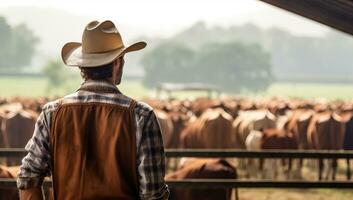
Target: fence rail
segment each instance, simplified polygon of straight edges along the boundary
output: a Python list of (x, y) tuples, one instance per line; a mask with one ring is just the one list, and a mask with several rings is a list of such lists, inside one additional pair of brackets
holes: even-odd
[[(339, 150), (269, 150), (253, 151), (233, 149), (166, 149), (165, 152), (166, 157), (222, 157), (245, 158), (305, 158), (320, 159), (322, 158), (353, 159), (353, 151)], [(0, 148), (0, 157), (21, 157), (25, 156), (27, 152), (21, 148)]]
[[(345, 159), (353, 159), (353, 151), (344, 151), (338, 150), (339, 151), (326, 150), (314, 151), (290, 150), (277, 150), (255, 151), (228, 149), (166, 149), (165, 153), (167, 157), (223, 157), (246, 158), (301, 158), (322, 159), (326, 158)], [(353, 189), (353, 181), (282, 181), (260, 180), (246, 180), (224, 179), (184, 179), (182, 180), (168, 180), (166, 181), (169, 187), (174, 188), (186, 187), (191, 188), (325, 188), (344, 189), (346, 188)], [(8, 149), (0, 148), (0, 157), (22, 157), (26, 155), (26, 151), (23, 149)], [(16, 181), (13, 179), (0, 179), (0, 187), (4, 188), (5, 187), (11, 188), (16, 187)], [(51, 187), (51, 181), (44, 181), (44, 187)]]
[(246, 158), (311, 158), (315, 159), (326, 158), (335, 158), (340, 159), (353, 158), (353, 151), (348, 151), (340, 150), (336, 151), (330, 150), (286, 150), (269, 150), (253, 151), (233, 149), (166, 149), (165, 153), (167, 157), (223, 157)]
[[(262, 188), (287, 188), (316, 189), (320, 188), (343, 189), (349, 189), (353, 188), (353, 181), (281, 181), (259, 180), (246, 180), (224, 179), (185, 179), (181, 180), (166, 180), (167, 185), (171, 188), (196, 188), (200, 189), (209, 188)], [(16, 187), (16, 180), (8, 178), (2, 178), (0, 181), (0, 188), (12, 188)], [(44, 181), (44, 187), (51, 187), (51, 181)]]
[(23, 148), (0, 148), (0, 157), (24, 157), (27, 153)]
[(181, 187), (204, 188), (300, 188), (304, 189), (309, 188), (329, 188), (344, 189), (353, 188), (353, 181), (282, 181), (260, 180), (244, 180), (222, 179), (184, 179), (182, 180), (168, 180), (167, 183), (169, 187)]

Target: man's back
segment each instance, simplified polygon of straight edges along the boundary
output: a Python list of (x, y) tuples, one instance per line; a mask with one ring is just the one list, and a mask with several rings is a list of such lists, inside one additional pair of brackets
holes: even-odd
[[(128, 104), (121, 104), (117, 102), (104, 103), (98, 100), (89, 102), (81, 101), (73, 103), (66, 103), (64, 98), (52, 116), (52, 123), (50, 135), (51, 154), (54, 159), (52, 163), (53, 169), (52, 178), (53, 176), (54, 196), (58, 199), (111, 199), (115, 198), (122, 199), (136, 199), (138, 195), (138, 180), (136, 168), (136, 130), (134, 117), (135, 101), (130, 100)], [(86, 97), (88, 96), (89, 91), (79, 91), (77, 96)], [(90, 93), (101, 97), (105, 97), (105, 94), (94, 93)], [(119, 99), (118, 94), (116, 98)]]
[[(19, 176), (19, 187), (25, 188), (26, 184), (25, 178), (21, 181), (21, 177), (29, 177), (33, 171), (39, 171), (46, 175), (52, 174), (55, 199), (130, 199), (158, 197), (162, 199), (168, 197), (168, 190), (164, 182), (164, 158), (163, 143), (159, 126), (153, 111), (149, 106), (122, 95), (114, 85), (105, 81), (86, 81), (76, 93), (45, 105), (42, 113), (38, 120), (33, 138), (29, 142), (26, 148), (30, 152), (25, 159), (28, 164), (22, 166)], [(43, 163), (37, 163), (39, 159)], [(42, 179), (43, 175), (37, 178)]]
[(61, 51), (62, 60), (68, 66), (79, 68), (84, 82), (76, 93), (45, 105), (36, 123), (33, 136), (25, 147), (29, 154), (23, 159), (18, 176), (17, 186), (20, 190), (20, 199), (42, 199), (42, 185), (44, 177), (52, 175), (55, 199), (137, 199), (168, 199), (169, 191), (164, 179), (165, 174), (164, 151), (162, 135), (157, 119), (151, 107), (145, 104), (137, 102), (121, 94), (116, 86), (121, 82), (126, 53), (140, 50), (146, 47), (146, 43), (142, 41), (126, 46), (118, 30), (112, 21), (108, 20), (102, 22), (94, 21), (89, 22), (84, 29), (81, 42), (69, 42), (64, 45)]

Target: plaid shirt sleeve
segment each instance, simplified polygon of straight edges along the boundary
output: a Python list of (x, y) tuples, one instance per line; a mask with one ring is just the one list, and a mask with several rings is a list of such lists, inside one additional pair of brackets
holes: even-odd
[(152, 109), (147, 107), (147, 110), (144, 110), (144, 115), (138, 119), (138, 129), (137, 146), (137, 159), (140, 189), (139, 187), (140, 198), (143, 200), (146, 199), (169, 199), (169, 191), (167, 186), (164, 181), (165, 171), (165, 159), (163, 141), (160, 127), (157, 119)]
[(27, 144), (25, 148), (28, 153), (22, 160), (22, 164), (18, 173), (17, 184), (18, 189), (27, 189), (35, 187), (39, 187), (42, 185), (44, 177), (50, 176), (50, 163), (49, 140), (49, 126), (50, 118), (48, 114), (44, 108), (40, 114), (35, 125), (34, 132), (32, 137)]

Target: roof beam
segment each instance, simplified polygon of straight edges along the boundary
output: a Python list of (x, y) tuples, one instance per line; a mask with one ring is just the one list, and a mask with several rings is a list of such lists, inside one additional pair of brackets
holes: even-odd
[(353, 36), (353, 0), (259, 0), (267, 3), (294, 13), (318, 22), (331, 27), (349, 34)]

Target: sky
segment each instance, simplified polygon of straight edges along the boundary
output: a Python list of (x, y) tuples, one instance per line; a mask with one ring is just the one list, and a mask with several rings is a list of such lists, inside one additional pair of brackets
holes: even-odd
[(160, 36), (168, 36), (173, 34), (181, 29), (186, 28), (198, 21), (205, 21), (208, 26), (221, 26), (225, 27), (233, 25), (239, 25), (247, 23), (253, 23), (265, 29), (275, 26), (285, 29), (296, 35), (317, 36), (323, 36), (328, 29), (326, 26), (320, 24), (256, 0), (172, 0), (123, 0), (102, 0), (98, 1), (72, 0), (0, 0), (0, 9), (5, 9), (9, 7), (28, 6), (47, 8), (54, 8), (78, 15), (100, 20), (111, 19), (116, 23), (121, 23), (126, 24), (149, 35), (154, 34)]

